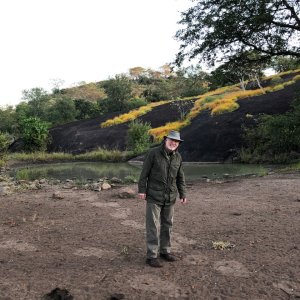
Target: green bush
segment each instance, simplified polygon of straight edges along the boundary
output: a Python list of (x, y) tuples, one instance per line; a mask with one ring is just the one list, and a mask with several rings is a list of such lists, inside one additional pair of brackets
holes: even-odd
[(141, 153), (149, 149), (151, 143), (150, 138), (149, 131), (151, 127), (149, 123), (142, 123), (144, 122), (137, 120), (135, 120), (130, 123), (129, 128), (127, 134), (127, 147), (129, 151), (133, 151), (136, 154)]
[(0, 132), (0, 159), (3, 158), (7, 151), (10, 143), (7, 134), (3, 133)]
[[(254, 162), (275, 162), (277, 163), (290, 161), (296, 158), (300, 155), (300, 98), (293, 103), (293, 109), (285, 114), (277, 115), (264, 115), (260, 117), (258, 125), (252, 127), (244, 128), (244, 136), (247, 146), (241, 153), (241, 159), (245, 161), (246, 160)], [(248, 157), (252, 155), (252, 158)]]
[(22, 136), (24, 143), (24, 149), (26, 152), (45, 151), (49, 140), (48, 131), (48, 123), (47, 123), (43, 121), (38, 118), (32, 117), (31, 117), (24, 120), (22, 125)]
[(142, 106), (144, 106), (148, 104), (147, 100), (146, 100), (142, 98), (135, 98), (128, 100), (125, 104), (126, 110), (130, 111), (131, 110), (138, 108)]

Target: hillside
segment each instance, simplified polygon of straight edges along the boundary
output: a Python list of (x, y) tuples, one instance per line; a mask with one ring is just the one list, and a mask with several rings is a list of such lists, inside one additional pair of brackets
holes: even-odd
[[(196, 102), (202, 100), (201, 108), (181, 129), (182, 137), (185, 141), (181, 146), (181, 151), (184, 161), (224, 161), (237, 149), (238, 149), (244, 144), (241, 136), (243, 124), (248, 124), (254, 121), (258, 115), (264, 113), (273, 115), (284, 113), (290, 109), (290, 105), (300, 88), (300, 81), (287, 82), (296, 76), (298, 73), (286, 74), (281, 76), (282, 82), (274, 88), (268, 87), (272, 79), (268, 79), (263, 82), (264, 88), (270, 89), (263, 94), (259, 89), (256, 96), (251, 96), (252, 91), (246, 91), (243, 97), (240, 96), (243, 92), (237, 91), (237, 86), (233, 86), (231, 90), (222, 91), (225, 97), (220, 99), (220, 92), (210, 93), (206, 97), (202, 96), (188, 101), (189, 109), (195, 110)], [(129, 121), (112, 126), (101, 128), (100, 126), (103, 122), (113, 119), (118, 114), (107, 114), (96, 118), (82, 121), (78, 121), (62, 125), (51, 129), (52, 142), (48, 149), (50, 152), (61, 151), (75, 153), (90, 151), (100, 147), (110, 149), (117, 149), (124, 150), (126, 147), (126, 137)], [(170, 102), (157, 106), (145, 114), (138, 117), (138, 119), (151, 124), (152, 128), (157, 128), (171, 122), (176, 122), (180, 119), (180, 114), (177, 108)], [(233, 111), (212, 114), (213, 109), (216, 109), (216, 102), (220, 107), (225, 104), (235, 105)], [(219, 99), (210, 103), (205, 102), (211, 94)], [(234, 97), (238, 100), (224, 99), (236, 94), (239, 95)], [(172, 129), (172, 123), (166, 127)]]

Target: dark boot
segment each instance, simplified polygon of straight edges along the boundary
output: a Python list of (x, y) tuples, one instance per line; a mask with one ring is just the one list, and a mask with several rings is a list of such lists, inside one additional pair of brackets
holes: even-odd
[(177, 260), (175, 256), (169, 253), (161, 253), (160, 256), (161, 258), (169, 262), (173, 262)]
[(157, 258), (148, 258), (146, 261), (147, 264), (152, 267), (159, 268), (163, 266), (159, 261)]

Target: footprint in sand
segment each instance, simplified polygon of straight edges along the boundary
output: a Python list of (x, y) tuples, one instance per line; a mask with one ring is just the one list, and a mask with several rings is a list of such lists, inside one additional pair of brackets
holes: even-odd
[(219, 261), (214, 264), (214, 269), (226, 276), (243, 277), (249, 277), (249, 272), (245, 266), (239, 262), (234, 260), (230, 261), (222, 260), (223, 261)]
[(147, 292), (151, 292), (156, 294), (162, 297), (158, 299), (165, 299), (165, 297), (172, 298), (177, 298), (184, 299), (188, 298), (188, 296), (187, 292), (183, 289), (174, 284), (173, 282), (165, 280), (156, 275), (152, 276), (154, 275), (144, 274), (146, 275), (141, 275), (133, 277), (129, 282), (129, 283), (132, 288)]
[(0, 243), (0, 248), (4, 249), (8, 249), (27, 252), (28, 250), (28, 252), (32, 251), (36, 251), (37, 249), (36, 247), (25, 242), (21, 241), (12, 240), (8, 240)]

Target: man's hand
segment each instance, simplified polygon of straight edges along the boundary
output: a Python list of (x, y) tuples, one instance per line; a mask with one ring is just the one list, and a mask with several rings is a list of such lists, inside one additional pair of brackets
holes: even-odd
[(144, 200), (146, 199), (146, 194), (144, 193), (139, 193), (138, 195), (139, 199)]
[(182, 198), (181, 200), (180, 198), (180, 203), (183, 204), (187, 204), (187, 199), (186, 198)]

